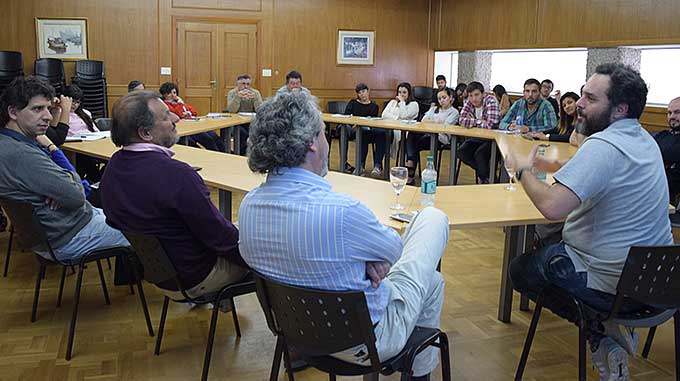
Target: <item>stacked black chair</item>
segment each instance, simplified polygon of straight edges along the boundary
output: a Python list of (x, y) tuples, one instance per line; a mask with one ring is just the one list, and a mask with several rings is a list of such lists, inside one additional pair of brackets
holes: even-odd
[(50, 83), (55, 89), (57, 95), (62, 94), (65, 86), (65, 81), (64, 66), (62, 60), (51, 58), (44, 58), (35, 60), (34, 67), (34, 73), (37, 78), (43, 79)]
[[(111, 304), (100, 260), (118, 256), (127, 264), (132, 252), (128, 247), (113, 247), (94, 250), (86, 253), (76, 261), (62, 261), (57, 258), (42, 226), (36, 217), (31, 203), (0, 198), (0, 205), (12, 222), (12, 236), (16, 241), (21, 249), (28, 251), (34, 250), (38, 247), (49, 255), (45, 257), (35, 254), (39, 266), (34, 294), (31, 318), (31, 323), (36, 321), (41, 282), (45, 275), (47, 266), (55, 265), (62, 267), (61, 277), (57, 301), (57, 307), (61, 306), (66, 269), (75, 265), (79, 267), (75, 289), (73, 310), (70, 325), (65, 359), (70, 360), (72, 356), (76, 323), (84, 269), (88, 263), (96, 262), (106, 304)], [(135, 277), (149, 335), (154, 335), (142, 286), (139, 277)], [(132, 267), (125, 265), (125, 269)], [(130, 275), (128, 279), (134, 279)]]
[[(441, 352), (442, 381), (451, 381), (448, 336), (438, 329), (421, 327), (416, 326), (402, 351), (391, 359), (380, 362), (375, 344), (376, 340), (364, 293), (360, 291), (328, 291), (297, 287), (283, 284), (256, 273), (255, 278), (258, 299), (263, 310), (270, 330), (278, 337), (269, 381), (278, 381), (278, 373), (281, 360), (283, 358), (289, 381), (294, 381), (288, 349), (293, 349), (310, 365), (329, 374), (329, 381), (335, 381), (337, 375), (352, 376), (375, 374), (389, 375), (401, 371), (401, 381), (411, 380), (414, 359), (423, 350), (430, 346), (439, 347)], [(366, 365), (359, 365), (343, 361), (330, 355), (362, 344), (366, 346), (368, 360)]]
[(89, 60), (76, 61), (75, 75), (72, 79), (72, 83), (77, 85), (83, 92), (84, 96), (82, 102), (83, 108), (91, 112), (93, 119), (108, 117), (107, 90), (107, 86), (104, 71), (104, 65), (103, 61)]
[(419, 112), (417, 120), (420, 121), (431, 106), (433, 91), (432, 87), (420, 86), (415, 86), (413, 89), (413, 94), (415, 99), (418, 103), (419, 107)]
[[(237, 337), (241, 338), (241, 333), (235, 306), (233, 298), (255, 292), (255, 283), (250, 274), (238, 282), (224, 286), (221, 290), (197, 297), (190, 297), (186, 292), (179, 275), (161, 243), (155, 236), (124, 232), (125, 236), (131, 244), (139, 261), (143, 268), (143, 278), (153, 284), (163, 283), (169, 281), (174, 281), (182, 295), (182, 299), (173, 301), (183, 303), (189, 302), (202, 305), (212, 303), (213, 308), (205, 354), (201, 380), (206, 381), (208, 376), (219, 311), (218, 305), (223, 301), (230, 301), (233, 321)], [(154, 354), (159, 356), (170, 298), (165, 295), (161, 314)]]
[(0, 95), (8, 85), (16, 78), (24, 75), (22, 54), (20, 52), (10, 51), (0, 51)]
[[(617, 292), (611, 311), (598, 310), (580, 301), (559, 288), (552, 286), (545, 288), (535, 301), (536, 305), (514, 380), (522, 380), (532, 342), (535, 335), (543, 304), (546, 300), (566, 306), (571, 306), (579, 317), (576, 323), (579, 329), (579, 359), (578, 380), (586, 380), (586, 338), (585, 317), (594, 318), (602, 322), (610, 320), (619, 325), (641, 328), (652, 328), (674, 318), (676, 380), (680, 381), (680, 314), (679, 310), (680, 302), (680, 246), (661, 246), (657, 247), (631, 247), (617, 286)], [(625, 312), (623, 307), (632, 302), (647, 306), (635, 312)], [(650, 338), (645, 347), (645, 356), (649, 353)]]

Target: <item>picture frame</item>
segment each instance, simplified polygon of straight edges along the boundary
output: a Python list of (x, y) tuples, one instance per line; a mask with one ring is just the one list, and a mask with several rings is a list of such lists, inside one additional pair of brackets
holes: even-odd
[(375, 64), (375, 31), (345, 30), (338, 30), (337, 55), (337, 65), (364, 65), (371, 66)]
[(67, 61), (82, 60), (88, 59), (88, 31), (87, 18), (37, 18), (35, 19), (36, 29), (36, 42), (38, 58), (54, 58)]

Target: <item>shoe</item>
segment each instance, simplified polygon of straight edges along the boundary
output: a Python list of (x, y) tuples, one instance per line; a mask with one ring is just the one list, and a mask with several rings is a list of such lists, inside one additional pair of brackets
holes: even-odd
[(602, 323), (605, 329), (604, 334), (612, 339), (622, 347), (630, 356), (636, 356), (639, 339), (639, 333), (635, 332), (633, 328), (614, 323), (614, 322), (610, 320)]
[(352, 173), (355, 171), (355, 167), (351, 165), (347, 162), (345, 164), (345, 170), (344, 168), (345, 173), (351, 174)]
[(629, 380), (628, 361), (628, 356), (625, 350), (610, 337), (605, 337), (600, 342), (597, 350), (591, 353), (592, 357), (593, 363), (597, 368), (600, 375), (600, 381), (625, 381)]
[(680, 211), (676, 211), (674, 214), (670, 215), (671, 226), (673, 227), (680, 228)]
[(370, 174), (371, 177), (377, 179), (382, 178), (382, 173), (383, 175), (382, 168), (378, 167), (374, 167)]
[(365, 169), (363, 168), (359, 168), (361, 169), (355, 169), (353, 172), (354, 175), (360, 176), (364, 176), (365, 174)]

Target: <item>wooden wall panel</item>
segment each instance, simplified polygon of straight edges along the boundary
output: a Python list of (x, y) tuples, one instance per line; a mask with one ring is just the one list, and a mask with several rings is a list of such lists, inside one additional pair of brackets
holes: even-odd
[(175, 8), (203, 8), (207, 9), (228, 10), (255, 11), (260, 11), (262, 8), (262, 0), (173, 0), (171, 5)]

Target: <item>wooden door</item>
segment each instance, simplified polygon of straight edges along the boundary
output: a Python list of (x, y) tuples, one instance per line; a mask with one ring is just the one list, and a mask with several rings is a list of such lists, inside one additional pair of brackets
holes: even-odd
[(177, 22), (177, 72), (176, 76), (181, 97), (198, 111), (200, 116), (212, 112), (219, 112), (226, 108), (226, 95), (229, 90), (234, 87), (236, 78), (239, 74), (247, 73), (252, 76), (254, 86), (257, 78), (256, 47), (256, 24), (242, 24), (199, 22)]

